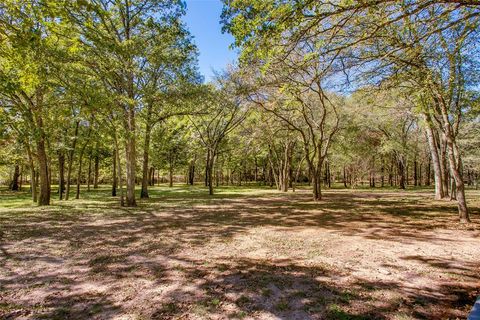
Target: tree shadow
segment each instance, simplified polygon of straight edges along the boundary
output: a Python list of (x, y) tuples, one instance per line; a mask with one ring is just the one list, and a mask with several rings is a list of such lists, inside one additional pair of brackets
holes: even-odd
[[(424, 195), (405, 195), (394, 193), (371, 194), (364, 192), (331, 191), (326, 193), (326, 200), (314, 203), (307, 192), (292, 194), (265, 193), (260, 195), (226, 194), (211, 198), (199, 193), (190, 194), (179, 190), (159, 193), (159, 197), (140, 202), (139, 208), (121, 208), (112, 199), (105, 202), (99, 197), (92, 200), (64, 202), (49, 208), (20, 208), (0, 214), (0, 255), (0, 317), (102, 319), (133, 312), (152, 319), (176, 319), (183, 315), (194, 314), (201, 318), (213, 314), (234, 318), (259, 317), (263, 314), (283, 319), (384, 319), (389, 313), (400, 312), (416, 318), (461, 318), (474, 300), (471, 296), (478, 291), (479, 265), (463, 261), (419, 254), (400, 257), (403, 261), (419, 263), (452, 276), (431, 288), (426, 284), (413, 288), (407, 279), (392, 277), (374, 280), (352, 275), (349, 269), (337, 270), (329, 266), (307, 266), (298, 260), (263, 260), (240, 257), (224, 259), (195, 260), (183, 254), (185, 250), (203, 249), (209, 243), (228, 242), (257, 228), (273, 228), (279, 232), (312, 229), (320, 233), (330, 232), (335, 235), (385, 241), (392, 244), (417, 245), (435, 243), (441, 245), (448, 243), (455, 247), (461, 246), (462, 240), (454, 236), (458, 228), (454, 203), (432, 202)], [(129, 301), (145, 304), (145, 308), (132, 305)], [(452, 281), (453, 276), (464, 277), (462, 281)], [(479, 231), (475, 230), (463, 229), (473, 235)], [(471, 210), (476, 214), (479, 209), (474, 205)], [(384, 264), (392, 270), (399, 266)], [(134, 282), (140, 289), (131, 289)], [(141, 289), (147, 293), (139, 297)], [(474, 216), (477, 226), (479, 218)], [(467, 279), (472, 285), (465, 285)]]

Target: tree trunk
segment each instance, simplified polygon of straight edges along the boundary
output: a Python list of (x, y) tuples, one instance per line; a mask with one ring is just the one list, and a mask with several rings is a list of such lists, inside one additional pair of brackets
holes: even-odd
[(382, 189), (384, 187), (385, 173), (385, 165), (383, 156), (382, 155), (381, 161), (382, 165), (381, 163), (381, 185)]
[(62, 200), (63, 198), (63, 194), (65, 190), (65, 156), (63, 152), (59, 152), (58, 154), (59, 170), (59, 177), (58, 182), (59, 186), (58, 189), (59, 196), (59, 200)]
[(85, 143), (84, 144), (80, 151), (79, 158), (79, 164), (77, 176), (76, 194), (75, 198), (78, 199), (79, 199), (80, 193), (81, 177), (82, 173), (82, 169), (83, 159), (84, 153), (86, 148), (89, 143), (90, 134), (91, 134), (92, 127), (90, 125), (88, 132)]
[(117, 163), (116, 165), (117, 158), (117, 154), (116, 149), (114, 149), (112, 163), (112, 191), (111, 193), (114, 198), (116, 196), (117, 188), (117, 172), (116, 174), (117, 167), (116, 169)]
[[(424, 117), (426, 120), (426, 133), (429, 146), (430, 154), (432, 160), (434, 176), (435, 192), (435, 199), (439, 200), (440, 199), (444, 198), (445, 195), (442, 181), (443, 177), (440, 157), (439, 152), (439, 145), (433, 130), (433, 124), (431, 123), (431, 119), (428, 114), (424, 113)], [(430, 162), (428, 168), (429, 168), (428, 181), (428, 185), (430, 185)]]
[(141, 198), (149, 198), (148, 189), (148, 183), (149, 153), (150, 139), (151, 131), (151, 127), (149, 121), (150, 117), (149, 115), (151, 112), (149, 107), (145, 132), (144, 147), (143, 158), (142, 175)]
[(50, 205), (50, 181), (49, 181), (47, 156), (45, 148), (45, 143), (43, 135), (37, 142), (37, 154), (39, 166), (39, 172), (40, 192), (38, 198), (38, 205), (41, 206), (46, 205)]
[(31, 175), (30, 182), (30, 187), (32, 199), (33, 202), (36, 203), (38, 199), (37, 198), (37, 188), (36, 173), (33, 156), (29, 145), (27, 145), (26, 148), (29, 162), (30, 170), (30, 177)]
[(174, 163), (170, 162), (169, 167), (169, 187), (173, 187), (173, 164)]
[(398, 160), (398, 168), (400, 179), (400, 181), (399, 185), (401, 189), (405, 189), (406, 187), (406, 186), (405, 167), (403, 159), (403, 156), (400, 156)]
[(188, 178), (188, 182), (191, 186), (192, 185), (194, 184), (195, 170), (195, 166), (196, 158), (194, 157), (190, 162), (189, 167)]
[(72, 167), (73, 169), (74, 154), (78, 137), (78, 133), (79, 129), (80, 121), (76, 121), (75, 128), (74, 138), (72, 144), (69, 154), (68, 159), (67, 175), (66, 186), (65, 200), (69, 200), (70, 189), (71, 179)]
[(447, 155), (447, 148), (446, 139), (443, 133), (441, 138), (439, 138), (440, 144), (440, 166), (442, 186), (444, 194), (443, 193), (443, 198), (445, 198), (449, 196), (449, 177), (448, 179), (449, 173), (447, 167), (447, 160), (448, 162)]
[(211, 152), (210, 148), (207, 152), (207, 156), (206, 169), (206, 175), (207, 183), (209, 190), (209, 195), (213, 195), (214, 191), (213, 190), (213, 170), (216, 152), (213, 149)]
[(39, 183), (40, 191), (38, 197), (38, 206), (50, 205), (50, 189), (51, 185), (50, 182), (48, 160), (46, 150), (45, 142), (46, 138), (44, 129), (43, 120), (41, 113), (42, 98), (43, 98), (40, 92), (37, 92), (37, 98), (36, 96), (38, 110), (34, 113), (35, 117), (36, 126), (38, 130), (38, 136), (36, 140), (36, 148), (38, 161), (38, 165)]
[(94, 175), (93, 188), (96, 189), (98, 188), (99, 180), (99, 164), (100, 158), (99, 160), (98, 150), (96, 150), (96, 154), (97, 153), (94, 158)]
[(416, 159), (414, 159), (414, 164), (413, 162), (414, 170), (414, 174), (413, 172), (414, 178), (413, 176), (414, 180), (414, 186), (418, 186), (418, 164)]
[[(133, 105), (129, 105), (127, 110), (126, 129), (125, 152), (126, 150), (126, 206), (131, 207), (136, 206), (135, 192), (136, 172), (136, 152), (135, 143), (136, 145), (135, 136), (136, 129), (135, 126), (135, 113)], [(120, 169), (120, 162), (119, 167)]]
[(119, 148), (117, 134), (116, 136), (116, 131), (114, 134), (115, 150), (115, 154), (117, 167), (118, 183), (120, 195), (120, 205), (123, 206), (125, 205), (124, 200), (123, 182), (122, 177), (122, 169), (121, 165)]
[(87, 180), (87, 191), (90, 191), (91, 173), (92, 165), (92, 157), (90, 152), (89, 159), (88, 169)]
[(18, 191), (19, 190), (19, 186), (20, 168), (18, 164), (14, 166), (14, 172), (11, 183), (10, 184), (10, 190), (14, 191)]

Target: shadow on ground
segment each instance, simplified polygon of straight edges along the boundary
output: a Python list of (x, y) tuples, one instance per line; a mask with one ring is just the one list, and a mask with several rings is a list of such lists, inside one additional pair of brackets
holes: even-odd
[[(432, 202), (426, 194), (382, 193), (339, 191), (326, 192), (324, 201), (313, 203), (307, 191), (294, 194), (263, 193), (257, 196), (240, 192), (225, 193), (208, 199), (203, 193), (180, 189), (167, 192), (163, 191), (134, 209), (120, 208), (97, 193), (82, 201), (58, 202), (51, 208), (17, 208), (0, 211), (0, 317), (7, 319), (110, 319), (127, 314), (133, 318), (170, 319), (214, 319), (237, 318), (272, 319), (436, 319), (464, 317), (480, 291), (480, 264), (457, 256), (448, 257), (422, 254), (404, 254), (397, 257), (401, 264), (378, 263), (379, 267), (388, 268), (396, 276), (367, 277), (353, 273), (351, 268), (341, 263), (334, 265), (317, 261), (311, 262), (299, 260), (293, 253), (290, 258), (254, 258), (237, 248), (236, 238), (250, 236), (252, 230), (271, 230), (277, 234), (310, 230), (328, 235), (332, 241), (339, 238), (387, 243), (386, 246), (424, 246), (436, 244), (461, 251), (463, 240), (455, 236), (458, 232), (468, 236), (469, 242), (478, 237), (479, 208), (476, 203), (471, 207), (475, 223), (471, 226), (460, 226), (456, 221), (454, 204), (446, 202)], [(404, 264), (425, 267), (424, 275), (409, 270)], [(372, 252), (370, 257), (375, 260), (382, 252)], [(427, 281), (415, 282), (417, 277), (423, 277)]]

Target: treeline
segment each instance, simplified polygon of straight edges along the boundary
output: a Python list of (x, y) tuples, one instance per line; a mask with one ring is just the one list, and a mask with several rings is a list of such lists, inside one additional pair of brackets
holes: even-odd
[(436, 199), (457, 199), (461, 222), (470, 221), (464, 186), (477, 184), (480, 170), (480, 140), (478, 78), (478, 36), (479, 8), (463, 3), (451, 4), (422, 1), (408, 1), (344, 3), (297, 1), (293, 7), (288, 2), (238, 1), (225, 3), (222, 19), (225, 30), (233, 34), (241, 54), (238, 66), (231, 67), (209, 84), (204, 84), (197, 70), (197, 50), (181, 19), (186, 7), (177, 1), (85, 1), (62, 5), (54, 1), (16, 1), (0, 4), (0, 93), (1, 177), (13, 191), (28, 182), (33, 201), (47, 206), (53, 194), (60, 200), (81, 197), (81, 192), (108, 183), (121, 205), (136, 206), (136, 188), (142, 198), (149, 198), (149, 187), (161, 180), (205, 184), (212, 195), (216, 185), (262, 183), (286, 192), (303, 183), (311, 186), (313, 200), (322, 200), (322, 189), (340, 182), (344, 187), (434, 185)]

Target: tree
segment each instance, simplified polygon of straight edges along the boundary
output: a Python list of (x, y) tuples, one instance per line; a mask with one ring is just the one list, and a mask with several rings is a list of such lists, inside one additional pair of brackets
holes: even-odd
[(80, 35), (77, 39), (81, 43), (85, 57), (84, 63), (90, 70), (91, 74), (97, 77), (105, 87), (105, 91), (113, 95), (111, 100), (116, 102), (110, 107), (123, 116), (114, 118), (121, 120), (125, 137), (126, 183), (126, 206), (135, 206), (136, 150), (137, 112), (155, 98), (147, 95), (152, 91), (144, 90), (149, 84), (150, 78), (144, 79), (144, 74), (149, 72), (149, 68), (162, 68), (162, 65), (152, 60), (155, 55), (165, 54), (165, 50), (169, 50), (175, 41), (171, 39), (171, 28), (175, 28), (180, 25), (178, 21), (185, 9), (182, 3), (174, 0), (154, 1), (156, 0), (108, 1), (101, 0), (94, 3), (79, 2), (74, 6), (65, 7), (66, 15), (79, 31)]
[(209, 194), (213, 196), (213, 170), (215, 161), (218, 155), (219, 149), (226, 136), (231, 132), (245, 119), (247, 111), (246, 107), (242, 102), (241, 96), (236, 95), (236, 88), (229, 79), (229, 73), (222, 78), (218, 78), (218, 87), (211, 86), (202, 102), (203, 106), (201, 114), (189, 118), (198, 136), (200, 142), (206, 150), (205, 167), (205, 175), (209, 190)]

